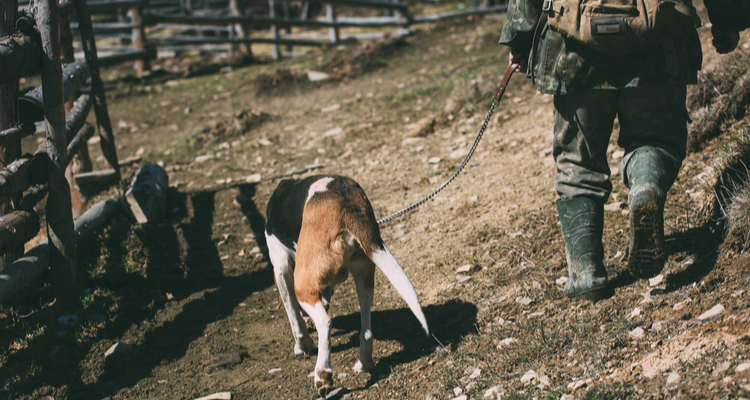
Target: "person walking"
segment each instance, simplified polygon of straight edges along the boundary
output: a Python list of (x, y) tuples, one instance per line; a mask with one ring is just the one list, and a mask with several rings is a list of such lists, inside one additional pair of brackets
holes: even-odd
[[(702, 61), (702, 50), (696, 27), (701, 22), (689, 0), (509, 0), (507, 20), (502, 29), (500, 44), (510, 47), (509, 63), (515, 65), (536, 83), (539, 92), (554, 95), (554, 132), (553, 151), (557, 172), (554, 182), (559, 198), (557, 205), (565, 247), (569, 278), (563, 287), (567, 297), (596, 301), (609, 295), (602, 242), (604, 207), (612, 189), (606, 153), (616, 116), (620, 127), (618, 144), (626, 151), (619, 167), (624, 184), (629, 188), (628, 203), (630, 210), (630, 242), (627, 262), (629, 271), (635, 278), (650, 278), (660, 273), (666, 260), (663, 214), (667, 193), (677, 176), (686, 152), (688, 113), (686, 109), (687, 84), (696, 84)], [(719, 53), (729, 53), (737, 47), (741, 31), (750, 27), (750, 0), (704, 0), (712, 24), (713, 44)]]

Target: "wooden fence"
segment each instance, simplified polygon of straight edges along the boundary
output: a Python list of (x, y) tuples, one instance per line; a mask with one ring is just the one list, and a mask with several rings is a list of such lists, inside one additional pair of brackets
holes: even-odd
[[(76, 287), (75, 245), (78, 236), (92, 225), (92, 214), (106, 215), (114, 209), (111, 202), (99, 204), (74, 227), (71, 203), (71, 186), (63, 175), (74, 153), (88, 159), (86, 142), (94, 133), (94, 127), (84, 121), (93, 106), (96, 117), (102, 152), (110, 168), (104, 171), (88, 172), (76, 175), (76, 182), (88, 180), (116, 182), (120, 175), (114, 138), (108, 113), (102, 81), (99, 74), (99, 62), (88, 5), (84, 0), (65, 0), (59, 4), (54, 0), (36, 0), (33, 15), (19, 14), (17, 0), (4, 1), (2, 28), (0, 32), (0, 141), (3, 168), (0, 172), (0, 202), (3, 206), (0, 221), (0, 253), (4, 254), (4, 268), (0, 273), (0, 301), (6, 300), (49, 267), (57, 298), (63, 302), (70, 299)], [(39, 218), (34, 211), (34, 206), (47, 195), (45, 210), (48, 240), (24, 255), (22, 246), (39, 232)], [(35, 122), (45, 120), (46, 137), (34, 154), (22, 156), (20, 139), (35, 133)], [(85, 59), (73, 63), (72, 38), (67, 23), (67, 15), (77, 13)], [(19, 97), (19, 78), (41, 72), (41, 86)], [(86, 80), (90, 80), (90, 93), (80, 94)], [(63, 68), (62, 61), (70, 63)], [(66, 101), (69, 109), (66, 117)]]
[[(432, 23), (447, 19), (503, 12), (507, 10), (507, 5), (479, 7), (478, 1), (471, 0), (472, 8), (467, 10), (425, 15), (412, 15), (407, 5), (397, 0), (328, 0), (323, 3), (326, 19), (291, 18), (289, 10), (291, 0), (268, 0), (268, 6), (259, 14), (243, 15), (243, 11), (236, 0), (121, 0), (105, 1), (100, 0), (87, 2), (92, 13), (110, 15), (110, 21), (117, 12), (121, 17), (127, 10), (128, 22), (121, 18), (115, 22), (101, 22), (93, 24), (94, 32), (97, 36), (109, 35), (120, 38), (122, 43), (130, 41), (130, 45), (105, 49), (114, 50), (116, 54), (99, 59), (102, 66), (133, 60), (140, 60), (137, 65), (139, 74), (149, 69), (149, 61), (156, 57), (156, 49), (165, 50), (202, 49), (229, 51), (237, 51), (241, 48), (252, 58), (252, 44), (271, 44), (273, 59), (283, 56), (279, 46), (286, 46), (287, 51), (291, 54), (293, 46), (320, 46), (337, 43), (349, 37), (360, 38), (373, 38), (373, 32), (358, 35), (342, 36), (340, 30), (347, 27), (368, 28), (396, 28), (395, 33), (405, 35), (414, 24)], [(386, 10), (391, 15), (375, 17), (337, 16), (336, 8), (340, 6)], [(328, 28), (328, 34), (306, 35), (292, 35), (292, 27), (311, 29)], [(259, 29), (270, 29), (270, 35), (250, 36)], [(81, 28), (75, 23), (70, 26), (75, 33)], [(383, 31), (374, 36), (383, 36)], [(65, 5), (70, 0), (63, 0)], [(285, 11), (279, 15), (279, 10)]]

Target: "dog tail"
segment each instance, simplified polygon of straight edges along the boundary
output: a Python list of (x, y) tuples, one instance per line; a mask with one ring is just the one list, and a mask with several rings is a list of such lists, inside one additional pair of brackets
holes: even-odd
[(388, 279), (419, 321), (426, 334), (429, 335), (429, 328), (422, 310), (417, 293), (408, 277), (398, 262), (384, 243), (381, 249), (372, 253), (370, 258)]

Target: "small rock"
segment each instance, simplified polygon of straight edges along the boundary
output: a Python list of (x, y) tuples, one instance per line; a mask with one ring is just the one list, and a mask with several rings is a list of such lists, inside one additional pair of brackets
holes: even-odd
[(341, 135), (344, 132), (342, 128), (334, 128), (323, 133), (323, 137), (329, 137)]
[(242, 257), (243, 256), (246, 254), (244, 249), (242, 249), (238, 254), (238, 256)]
[(639, 327), (638, 327), (629, 332), (628, 334), (631, 338), (638, 339), (643, 339), (645, 335), (643, 328)]
[(658, 332), (663, 330), (664, 328), (664, 326), (662, 322), (655, 322), (654, 324), (653, 322), (651, 329)]
[(467, 395), (461, 395), (456, 397), (450, 400), (468, 400), (468, 399)]
[(232, 397), (231, 392), (219, 392), (221, 393), (216, 393), (206, 396), (194, 399), (197, 400), (231, 400)]
[(560, 400), (575, 400), (575, 397), (573, 395), (567, 394), (563, 394), (560, 398)]
[(441, 163), (440, 162), (442, 159), (439, 157), (433, 157), (429, 159), (428, 158), (428, 163), (433, 164)]
[(194, 162), (197, 163), (201, 163), (211, 159), (214, 158), (214, 154), (212, 153), (208, 153), (208, 154), (195, 157)]
[(713, 374), (716, 375), (720, 374), (726, 371), (730, 368), (731, 364), (730, 362), (724, 362), (720, 364), (714, 369)]
[(261, 174), (253, 174), (246, 177), (245, 180), (248, 183), (257, 183), (261, 181)]
[(323, 72), (315, 71), (308, 71), (307, 74), (308, 80), (312, 82), (324, 81), (329, 79), (330, 75)]
[(501, 340), (497, 347), (499, 348), (505, 346), (507, 346), (514, 343), (517, 343), (517, 340), (514, 338), (508, 338)]
[(567, 386), (569, 389), (576, 390), (586, 385), (585, 381), (581, 380), (579, 380), (577, 381), (572, 382)]
[(132, 346), (128, 344), (118, 342), (110, 347), (104, 354), (105, 358), (111, 355), (116, 353), (120, 353), (128, 351), (132, 349)]
[(347, 374), (343, 372), (342, 372), (340, 373), (339, 373), (337, 378), (339, 379), (337, 380), (342, 380), (346, 378), (347, 376)]
[(472, 279), (472, 276), (468, 275), (462, 275), (460, 274), (456, 276), (458, 283), (462, 283)]
[(283, 369), (279, 368), (273, 368), (268, 371), (268, 374), (274, 374), (281, 371)]
[(457, 396), (462, 394), (463, 393), (463, 389), (460, 387), (455, 387), (453, 390), (454, 394)]
[(341, 107), (341, 105), (339, 104), (335, 104), (330, 106), (322, 108), (321, 111), (324, 113), (326, 113), (339, 110)]
[(523, 305), (526, 306), (530, 305), (533, 301), (532, 299), (526, 297), (520, 296), (515, 299), (515, 302)]
[(697, 320), (706, 320), (714, 317), (722, 313), (725, 309), (721, 304), (717, 304), (717, 305), (713, 307), (699, 316)]
[(739, 373), (739, 372), (743, 372), (749, 369), (750, 369), (750, 363), (742, 363), (738, 365), (735, 370)]
[(537, 374), (534, 370), (529, 370), (520, 378), (520, 382), (524, 384), (528, 384), (532, 382), (535, 379), (537, 379)]
[(674, 303), (673, 310), (678, 311), (682, 310), (683, 309), (688, 305), (692, 303), (692, 299), (688, 298), (688, 299), (682, 301), (675, 304)]
[(542, 372), (540, 373), (538, 373), (537, 378), (540, 384), (546, 387), (550, 385), (550, 381), (548, 376)]
[(458, 273), (463, 273), (470, 272), (473, 266), (470, 264), (468, 264), (458, 268), (456, 271)]
[(485, 399), (495, 400), (500, 398), (501, 396), (505, 394), (505, 390), (498, 386), (493, 386), (485, 391), (484, 396)]
[(449, 154), (449, 158), (452, 159), (457, 159), (464, 158), (467, 153), (467, 150), (462, 149), (458, 149), (453, 151)]
[(641, 309), (636, 307), (629, 315), (628, 318), (631, 319), (633, 318), (641, 315)]
[(434, 132), (434, 128), (436, 120), (435, 118), (428, 118), (430, 117), (421, 119), (416, 123), (409, 126), (411, 130), (410, 129), (409, 137), (424, 137)]
[(555, 281), (557, 285), (563, 286), (567, 281), (569, 277), (563, 276), (561, 277), (560, 277)]
[(482, 371), (478, 368), (475, 368), (474, 370), (469, 377), (470, 380), (473, 380), (480, 376)]
[(664, 278), (665, 277), (661, 274), (660, 274), (655, 277), (649, 279), (649, 284), (652, 288), (653, 287), (657, 286), (663, 282)]
[(667, 385), (672, 385), (680, 383), (681, 377), (677, 372), (671, 372), (668, 376), (666, 381)]
[(626, 203), (620, 202), (615, 202), (604, 205), (604, 209), (606, 211), (619, 211), (624, 208), (625, 204)]

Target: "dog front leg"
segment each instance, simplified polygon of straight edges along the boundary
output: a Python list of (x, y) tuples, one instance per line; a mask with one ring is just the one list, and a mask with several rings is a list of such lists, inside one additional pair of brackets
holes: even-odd
[[(325, 397), (327, 393), (331, 390), (333, 384), (332, 379), (332, 371), (330, 359), (331, 347), (330, 339), (331, 335), (331, 320), (318, 296), (318, 300), (314, 305), (310, 303), (306, 295), (300, 304), (303, 310), (312, 318), (318, 333), (318, 355), (314, 372), (315, 376), (314, 380), (315, 386), (320, 396)], [(297, 297), (302, 298), (302, 296)]]

